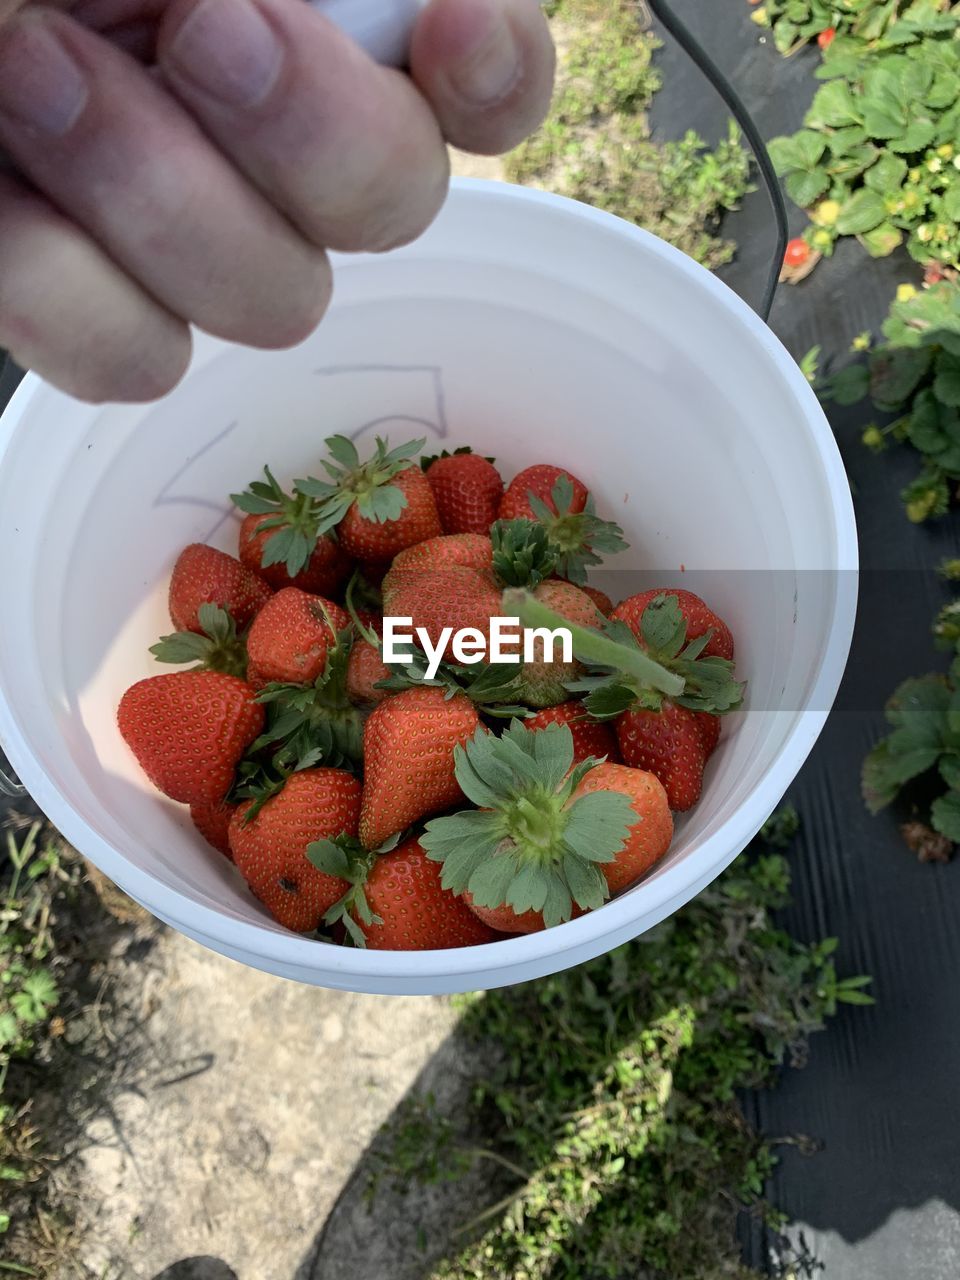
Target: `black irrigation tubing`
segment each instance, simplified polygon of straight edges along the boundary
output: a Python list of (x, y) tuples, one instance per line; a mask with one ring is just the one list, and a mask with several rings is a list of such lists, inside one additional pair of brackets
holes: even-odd
[(777, 229), (776, 249), (770, 272), (758, 311), (764, 321), (769, 319), (789, 237), (786, 209), (779, 181), (763, 139), (752, 117), (744, 105), (738, 93), (687, 28), (674, 14), (666, 0), (644, 0), (648, 9), (706, 77), (732, 113), (752, 149), (772, 207)]

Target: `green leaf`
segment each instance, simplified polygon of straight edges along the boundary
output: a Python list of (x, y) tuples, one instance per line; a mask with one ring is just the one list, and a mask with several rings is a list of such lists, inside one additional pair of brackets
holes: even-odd
[(595, 863), (588, 862), (572, 853), (564, 855), (563, 868), (565, 878), (574, 902), (583, 909), (590, 910), (599, 908), (610, 894), (606, 880)]
[(824, 134), (811, 130), (802, 130), (793, 135), (792, 141), (799, 163), (796, 167), (809, 170), (814, 168), (819, 162), (823, 156), (827, 145), (827, 139)]
[(953, 407), (960, 406), (960, 358), (942, 351), (937, 357), (936, 364), (936, 374), (933, 385), (933, 393), (941, 404)]
[(939, 772), (945, 783), (953, 790), (960, 792), (960, 755), (952, 754), (944, 754), (940, 759), (938, 763)]
[(518, 915), (530, 910), (541, 911), (545, 905), (549, 889), (550, 873), (540, 865), (530, 862), (522, 865), (509, 884), (506, 892), (505, 901)]
[(903, 158), (884, 151), (876, 162), (865, 172), (864, 181), (868, 187), (884, 196), (900, 188), (907, 175), (908, 166)]
[(899, 247), (903, 240), (903, 232), (886, 221), (878, 227), (860, 237), (863, 244), (872, 257), (877, 258), (887, 257)]
[(566, 845), (580, 857), (592, 862), (612, 862), (623, 847), (631, 829), (640, 820), (628, 797), (618, 792), (596, 791), (580, 797), (574, 801), (567, 811), (564, 838)]
[(908, 154), (918, 153), (926, 149), (934, 140), (936, 129), (935, 125), (928, 120), (914, 119), (908, 125), (902, 134), (891, 138), (889, 144), (892, 150), (899, 153)]
[(865, 188), (857, 192), (843, 204), (836, 225), (838, 233), (842, 235), (857, 235), (872, 230), (885, 220), (886, 213), (883, 199), (875, 191)]
[(862, 123), (862, 116), (850, 89), (843, 81), (837, 80), (824, 84), (817, 92), (804, 120), (805, 125), (814, 128), (825, 126), (839, 127)]
[(933, 827), (941, 834), (953, 841), (960, 842), (960, 793), (953, 791), (935, 799), (931, 807), (931, 819)]
[[(507, 901), (512, 884), (519, 873), (519, 864), (517, 858), (508, 852), (486, 859), (478, 863), (469, 877), (468, 889), (475, 902), (481, 907), (494, 908), (504, 905)], [(544, 901), (546, 897), (546, 888), (544, 888)]]
[(930, 348), (884, 348), (873, 355), (870, 364), (870, 394), (876, 405), (885, 408), (896, 408), (906, 402), (929, 371), (932, 355)]
[(809, 167), (805, 163), (801, 151), (794, 138), (789, 136), (781, 136), (770, 140), (768, 144), (768, 153), (778, 175), (782, 176), (794, 170)]
[(802, 169), (791, 173), (787, 178), (785, 184), (787, 193), (798, 206), (805, 208), (811, 206), (818, 197), (828, 190), (830, 183), (830, 177), (824, 169)]
[(862, 363), (854, 363), (834, 373), (827, 381), (825, 391), (829, 398), (841, 405), (848, 405), (856, 403), (863, 399), (868, 393), (870, 376), (867, 366)]

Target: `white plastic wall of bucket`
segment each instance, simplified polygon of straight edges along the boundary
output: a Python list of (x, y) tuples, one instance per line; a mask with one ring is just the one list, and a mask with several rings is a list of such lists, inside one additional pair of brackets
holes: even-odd
[[(779, 802), (821, 730), (847, 658), (855, 609), (857, 551), (849, 490), (832, 434), (813, 393), (779, 342), (737, 297), (680, 253), (621, 221), (562, 199), (500, 185), (461, 181), (432, 230), (414, 245), (383, 257), (339, 258), (333, 308), (315, 337), (289, 353), (256, 353), (200, 338), (187, 380), (163, 402), (145, 407), (83, 405), (28, 376), (0, 424), (0, 543), (5, 549), (5, 611), (0, 633), (0, 740), (26, 785), (67, 838), (134, 898), (189, 936), (241, 961), (300, 981), (371, 992), (424, 993), (477, 989), (525, 980), (581, 962), (649, 929), (700, 891), (742, 850)], [(317, 471), (325, 437), (338, 431), (364, 440), (426, 436), (431, 450), (465, 444), (496, 457), (506, 477), (539, 460), (567, 466), (592, 486), (601, 513), (621, 522), (633, 549), (618, 561), (628, 591), (649, 585), (700, 587), (738, 639), (738, 672), (749, 681), (746, 708), (728, 721), (699, 806), (680, 822), (672, 852), (644, 881), (600, 910), (556, 929), (475, 948), (419, 953), (359, 952), (292, 935), (271, 922), (230, 864), (198, 838), (185, 811), (151, 790), (117, 732), (114, 709), (127, 685), (157, 670), (146, 649), (169, 625), (165, 594), (173, 561), (184, 544), (200, 540), (235, 551), (236, 521), (228, 501), (269, 463), (281, 480)]]

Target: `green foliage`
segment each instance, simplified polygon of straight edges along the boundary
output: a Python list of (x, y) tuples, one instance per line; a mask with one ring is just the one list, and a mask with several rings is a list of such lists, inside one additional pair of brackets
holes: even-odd
[[(946, 674), (931, 674), (903, 682), (888, 701), (885, 714), (892, 731), (875, 745), (863, 763), (862, 782), (864, 801), (874, 814), (893, 802), (907, 784), (926, 774), (936, 780), (936, 796), (929, 805), (930, 827), (951, 842), (960, 842), (960, 599), (955, 599), (940, 610), (933, 627), (936, 646), (953, 654)], [(944, 577), (956, 580), (957, 562), (948, 562), (943, 567)]]
[[(32, 1152), (34, 1141), (18, 1110), (11, 1104), (8, 1086), (9, 1072), (23, 1065), (27, 1070), (41, 1061), (52, 1015), (60, 999), (55, 974), (54, 938), (51, 925), (51, 903), (58, 890), (73, 879), (62, 866), (57, 848), (51, 843), (40, 843), (41, 823), (37, 822), (18, 838), (8, 830), (0, 854), (0, 1182), (27, 1182), (39, 1176), (40, 1168)], [(0, 1214), (0, 1236), (11, 1226), (9, 1216)]]
[(816, 74), (824, 83), (817, 92), (798, 133), (772, 140), (769, 151), (792, 199), (812, 212), (813, 224), (804, 235), (814, 248), (829, 256), (839, 236), (857, 236), (872, 256), (885, 257), (904, 242), (915, 260), (958, 266), (960, 259), (960, 46), (956, 41), (957, 7), (940, 0), (844, 0), (833, 6), (818, 0), (773, 0), (760, 11), (760, 19), (772, 25), (776, 45), (786, 53), (828, 27), (837, 29)]
[(818, 389), (822, 399), (850, 405), (868, 397), (879, 411), (894, 415), (893, 421), (882, 429), (871, 423), (864, 432), (864, 444), (879, 453), (893, 440), (909, 444), (922, 456), (922, 470), (902, 494), (909, 520), (918, 522), (947, 513), (960, 473), (960, 285), (946, 279), (918, 293), (907, 287), (901, 300), (894, 301), (883, 327), (884, 342), (871, 350), (864, 363), (853, 364), (828, 377)]
[[(413, 1100), (399, 1118), (378, 1175), (401, 1185), (458, 1178), (477, 1153), (502, 1166), (504, 1186), (491, 1189), (492, 1205), (474, 1220), (474, 1239), (435, 1271), (433, 1280), (551, 1280), (635, 1276), (639, 1264), (648, 1280), (739, 1280), (754, 1275), (741, 1263), (733, 1224), (742, 1207), (778, 1226), (781, 1219), (763, 1197), (764, 1184), (775, 1162), (771, 1146), (749, 1130), (735, 1101), (738, 1089), (770, 1086), (782, 1064), (803, 1065), (808, 1040), (843, 1003), (870, 1004), (866, 978), (838, 980), (834, 965), (835, 939), (805, 946), (774, 925), (772, 914), (788, 900), (789, 874), (786, 859), (770, 849), (791, 839), (797, 815), (788, 809), (773, 819), (748, 855), (681, 912), (645, 937), (579, 968), (520, 987), (468, 998), (461, 1028), (477, 1067), (469, 1114), (452, 1121), (426, 1100)], [(466, 1147), (464, 1133), (478, 1127), (498, 1140), (479, 1154)]]
[(741, 147), (738, 130), (731, 124), (727, 138), (713, 151), (692, 131), (679, 141), (658, 144), (651, 141), (646, 112), (661, 82), (651, 59), (660, 42), (639, 28), (638, 7), (629, 0), (560, 0), (547, 10), (562, 24), (577, 23), (570, 42), (562, 40), (557, 94), (551, 115), (542, 128), (507, 159), (507, 174), (514, 181), (544, 187), (631, 220), (674, 244), (707, 266), (715, 267), (731, 259), (735, 246), (716, 237), (721, 212), (735, 208), (749, 189), (749, 159)]

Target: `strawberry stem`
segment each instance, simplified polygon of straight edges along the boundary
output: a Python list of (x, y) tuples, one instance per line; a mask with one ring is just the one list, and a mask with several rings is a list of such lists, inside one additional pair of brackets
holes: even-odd
[(568, 631), (572, 638), (575, 655), (581, 660), (594, 665), (611, 668), (633, 677), (644, 685), (660, 692), (669, 697), (679, 697), (684, 691), (686, 683), (683, 677), (671, 671), (650, 657), (641, 649), (623, 645), (596, 631), (572, 622), (547, 607), (525, 590), (509, 589), (503, 593), (502, 602), (505, 613), (509, 616), (516, 616), (525, 627)]

